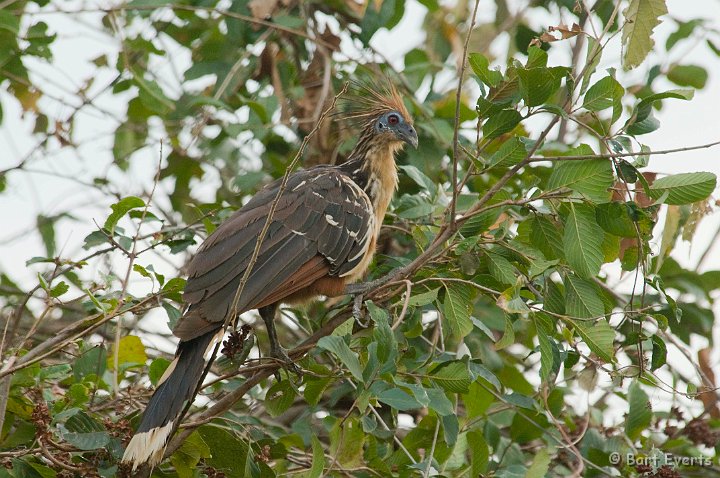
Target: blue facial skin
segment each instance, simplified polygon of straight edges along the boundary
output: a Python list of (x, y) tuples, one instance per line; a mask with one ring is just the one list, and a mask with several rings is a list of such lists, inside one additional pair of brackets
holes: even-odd
[(401, 114), (395, 111), (390, 111), (390, 112), (383, 114), (378, 120), (375, 127), (377, 133), (384, 133), (388, 132), (394, 134), (397, 139), (406, 143), (416, 148), (418, 147), (418, 138), (417, 133), (413, 126), (406, 122)]

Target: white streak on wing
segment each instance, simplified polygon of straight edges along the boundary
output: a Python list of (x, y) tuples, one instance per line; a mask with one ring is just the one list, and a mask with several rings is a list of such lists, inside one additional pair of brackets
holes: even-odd
[(338, 226), (339, 224), (339, 222), (335, 221), (333, 216), (329, 214), (326, 214), (325, 217), (326, 221), (331, 225), (334, 226)]
[(297, 235), (303, 236), (306, 234), (303, 232), (292, 229), (291, 232)]
[(205, 360), (209, 359), (210, 355), (214, 349), (216, 344), (223, 339), (225, 333), (225, 329), (221, 328), (215, 335), (207, 347), (204, 353)]
[(296, 186), (292, 189), (292, 191), (296, 191), (300, 188), (306, 184), (306, 181), (304, 180), (301, 182)]
[[(358, 259), (367, 257), (369, 252), (370, 247), (373, 242), (373, 238), (377, 231), (376, 221), (374, 213), (374, 207), (366, 191), (361, 188), (353, 180), (344, 178), (344, 182), (349, 186), (353, 193), (354, 198), (352, 200), (353, 205), (360, 210), (366, 212), (368, 216), (367, 226), (362, 237), (358, 241), (357, 237), (361, 231), (353, 232), (348, 232), (350, 236), (354, 238), (361, 247), (358, 253), (346, 260), (352, 262)], [(352, 269), (340, 275), (340, 277), (353, 276), (367, 267), (368, 260), (362, 260)]]
[(324, 200), (324, 196), (321, 194), (315, 191), (312, 191), (312, 194), (320, 198), (323, 198)]
[(175, 357), (175, 358), (169, 365), (159, 380), (158, 380), (156, 388), (158, 387), (167, 380), (167, 379), (172, 373), (174, 371), (179, 359), (179, 357)]
[[(369, 222), (364, 235), (358, 242), (362, 245), (361, 250), (354, 256), (348, 259), (349, 263), (359, 258), (364, 256), (367, 252), (371, 242), (371, 238), (370, 234), (374, 229), (374, 218), (371, 217), (371, 219)], [(344, 276), (349, 274), (349, 272), (342, 275)], [(354, 269), (350, 271), (351, 273)]]
[(139, 433), (133, 436), (124, 453), (122, 460), (125, 463), (132, 463), (132, 470), (133, 472), (142, 464), (146, 462), (152, 467), (156, 466), (162, 459), (169, 436), (173, 428), (173, 421), (171, 421), (163, 427), (154, 428), (146, 432)]

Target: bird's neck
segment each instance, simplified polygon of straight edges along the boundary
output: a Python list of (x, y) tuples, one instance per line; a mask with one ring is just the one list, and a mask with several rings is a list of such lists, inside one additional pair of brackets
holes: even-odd
[(351, 154), (349, 160), (340, 167), (350, 178), (364, 190), (373, 204), (375, 213), (379, 220), (378, 227), (381, 223), (398, 182), (397, 168), (395, 161), (395, 153), (402, 148), (402, 142), (392, 142), (381, 144), (364, 144), (362, 138)]

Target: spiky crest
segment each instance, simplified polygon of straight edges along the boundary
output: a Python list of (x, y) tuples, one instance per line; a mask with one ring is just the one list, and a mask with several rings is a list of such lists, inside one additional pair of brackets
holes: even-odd
[(337, 115), (342, 119), (354, 123), (364, 124), (369, 120), (373, 120), (385, 113), (392, 111), (397, 111), (402, 115), (406, 122), (412, 124), (413, 120), (402, 99), (396, 88), (390, 82), (384, 82), (384, 86), (379, 88), (375, 88), (364, 82), (353, 81), (351, 90), (346, 96), (344, 100), (344, 110)]

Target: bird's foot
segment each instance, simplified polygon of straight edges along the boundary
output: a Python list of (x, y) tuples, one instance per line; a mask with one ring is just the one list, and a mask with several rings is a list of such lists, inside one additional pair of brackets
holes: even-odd
[(362, 310), (364, 295), (361, 293), (354, 296), (353, 301), (353, 305), (352, 314), (356, 322), (360, 327), (365, 328), (369, 327), (369, 322), (364, 319), (363, 308)]
[(355, 283), (346, 285), (345, 288), (344, 293), (350, 295), (365, 294), (378, 288), (386, 284), (391, 280), (388, 274), (385, 276), (371, 281), (365, 282)]
[[(302, 376), (302, 370), (289, 356), (284, 348), (278, 346), (278, 347), (271, 349), (270, 353), (270, 357), (280, 362), (282, 368), (299, 376)], [(280, 380), (278, 371), (274, 374), (278, 380)]]

